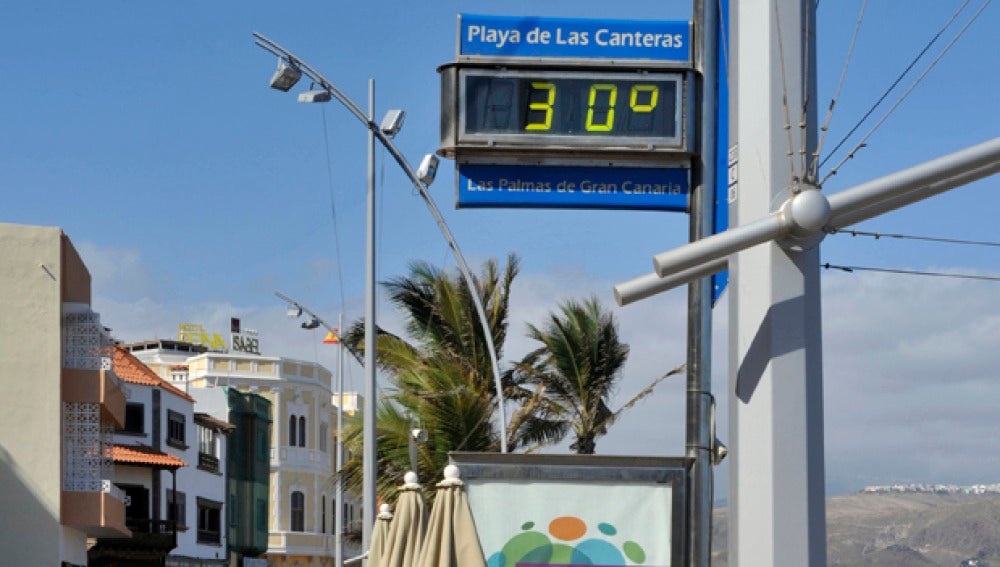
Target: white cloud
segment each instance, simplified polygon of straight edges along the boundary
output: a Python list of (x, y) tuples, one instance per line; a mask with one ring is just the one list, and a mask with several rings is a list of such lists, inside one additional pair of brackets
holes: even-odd
[[(932, 482), (1000, 482), (1000, 437), (993, 434), (1000, 422), (1000, 375), (1000, 310), (995, 282), (863, 273), (823, 273), (824, 375), (827, 482), (833, 491), (855, 490), (867, 484), (910, 480)], [(241, 306), (209, 297), (185, 301), (161, 298), (138, 251), (79, 246), (94, 279), (94, 306), (117, 338), (128, 341), (175, 337), (179, 323), (193, 322), (226, 336), (231, 315), (260, 330), (262, 348), (266, 353), (316, 361), (334, 369), (337, 350), (321, 345), (323, 331), (305, 332), (287, 318), (281, 301), (263, 298), (260, 305)], [(546, 273), (522, 272), (513, 288), (508, 336), (502, 364), (518, 359), (535, 346), (524, 335), (526, 322), (538, 323), (563, 300), (594, 295), (615, 311), (623, 339), (630, 345), (630, 356), (613, 407), (618, 408), (654, 378), (684, 361), (686, 353), (686, 293), (679, 289), (624, 308), (614, 306), (610, 291), (614, 283), (565, 265)], [(660, 385), (655, 393), (627, 413), (597, 445), (599, 453), (680, 456), (684, 453), (685, 376), (677, 376)], [(726, 341), (728, 310), (725, 297), (714, 315), (712, 384), (718, 400), (719, 437), (726, 441), (728, 374)], [(398, 316), (385, 305), (379, 312), (381, 324), (399, 329)], [(349, 388), (361, 388), (361, 369), (350, 364), (345, 379)], [(717, 494), (725, 494), (725, 469), (719, 469)]]
[(993, 433), (999, 420), (994, 408), (1000, 399), (1000, 382), (997, 369), (1000, 364), (1000, 312), (995, 283), (884, 274), (856, 274), (824, 278), (824, 372), (827, 472), (829, 484), (855, 489), (858, 480), (876, 484), (904, 479), (928, 482), (994, 482), (1000, 479), (1000, 470), (982, 456), (1000, 454), (1000, 441)]

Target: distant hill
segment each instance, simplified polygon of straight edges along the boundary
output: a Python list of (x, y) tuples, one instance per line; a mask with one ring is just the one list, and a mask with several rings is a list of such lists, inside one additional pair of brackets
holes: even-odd
[[(918, 493), (898, 493), (870, 494), (858, 493), (827, 498), (828, 563), (829, 567), (910, 567), (933, 566), (964, 567), (1000, 567), (1000, 494), (977, 495)], [(713, 530), (713, 567), (725, 566), (727, 557), (726, 542), (727, 530), (725, 509), (715, 510)]]

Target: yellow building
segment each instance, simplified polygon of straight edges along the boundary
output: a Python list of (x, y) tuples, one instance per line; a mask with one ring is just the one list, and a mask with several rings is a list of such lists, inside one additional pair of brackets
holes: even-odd
[[(200, 388), (230, 387), (243, 391), (253, 391), (272, 402), (272, 431), (270, 465), (269, 537), (266, 558), (270, 566), (332, 566), (335, 562), (335, 513), (344, 513), (344, 557), (349, 558), (360, 554), (360, 544), (348, 535), (360, 532), (361, 506), (357, 499), (346, 495), (339, 509), (335, 498), (334, 471), (337, 413), (336, 397), (331, 387), (331, 373), (321, 365), (311, 362), (239, 352), (209, 352), (202, 346), (180, 341), (158, 340), (128, 345), (133, 354), (161, 376), (196, 396)], [(345, 411), (352, 413), (357, 403), (356, 394), (345, 394)]]

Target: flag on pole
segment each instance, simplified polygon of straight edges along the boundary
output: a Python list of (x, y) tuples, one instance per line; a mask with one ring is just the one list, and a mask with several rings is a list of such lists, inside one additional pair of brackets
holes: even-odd
[(335, 328), (334, 330), (327, 333), (323, 341), (324, 344), (338, 344), (340, 341), (338, 333), (339, 333), (339, 328)]

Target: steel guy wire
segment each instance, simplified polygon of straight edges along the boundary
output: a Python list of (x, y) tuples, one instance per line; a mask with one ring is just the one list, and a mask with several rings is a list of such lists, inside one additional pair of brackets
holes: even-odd
[(858, 271), (867, 271), (908, 275), (913, 275), (937, 277), (956, 279), (965, 279), (1000, 282), (1000, 277), (992, 276), (983, 276), (971, 274), (959, 274), (896, 269), (853, 266), (842, 266), (829, 263), (824, 263), (822, 267), (829, 270), (832, 269), (852, 273)]
[[(849, 160), (852, 159), (857, 151), (867, 146), (867, 141), (882, 125), (895, 110), (948, 52), (967, 30), (989, 4), (992, 0), (986, 0), (976, 13), (972, 17), (959, 31), (951, 41), (946, 45), (942, 51), (925, 69), (921, 74), (910, 86), (882, 116), (876, 124), (870, 129), (856, 146), (835, 166), (831, 169), (823, 179), (821, 184), (837, 173), (840, 168)], [(946, 29), (958, 14), (957, 12), (942, 30)], [(860, 121), (857, 126), (851, 131), (852, 133), (861, 125)], [(882, 98), (876, 105), (876, 107), (881, 103)], [(868, 114), (862, 120), (862, 122), (867, 118)], [(887, 91), (883, 97), (887, 95), (889, 91)], [(968, 4), (968, 0), (963, 5)], [(902, 75), (897, 81), (902, 79)], [(894, 87), (896, 83), (890, 89)], [(871, 109), (873, 111), (875, 107)]]
[(774, 0), (773, 3), (775, 24), (779, 55), (781, 81), (782, 83), (782, 104), (785, 115), (785, 122), (784, 127), (787, 136), (788, 148), (787, 154), (789, 158), (789, 163), (793, 181), (798, 181), (799, 177), (796, 172), (793, 141), (790, 123), (790, 110), (788, 104), (788, 94), (782, 36), (781, 24), (778, 7), (778, 0)]
[(834, 96), (831, 100), (825, 120), (820, 129), (821, 134), (813, 156), (813, 168), (811, 174), (812, 179), (818, 179), (818, 170), (820, 166), (819, 159), (833, 114), (836, 103), (839, 98), (846, 76), (849, 64), (852, 57), (867, 5), (867, 0), (863, 0), (849, 47)]
[(912, 235), (908, 235), (895, 233), (884, 233), (842, 229), (832, 231), (831, 234), (848, 234), (851, 236), (869, 236), (875, 238), (876, 240), (881, 238), (906, 239), (941, 243), (965, 245), (973, 245), (995, 247), (1000, 247), (1000, 242), (981, 241)]
[(335, 248), (340, 301), (340, 312), (344, 314), (345, 306), (344, 285), (342, 268), (343, 260), (340, 249), (340, 241), (338, 221), (336, 211), (332, 169), (332, 164), (328, 132), (327, 120), (324, 107), (321, 105), (327, 171), (329, 196), (334, 233)]
[[(336, 259), (336, 267), (339, 287), (340, 307), (341, 316), (345, 313), (346, 307), (346, 302), (344, 292), (343, 265), (343, 257), (341, 253), (338, 217), (336, 213), (335, 196), (333, 182), (331, 152), (329, 142), (327, 118), (325, 112), (325, 107), (321, 105), (328, 178), (328, 185), (330, 197), (331, 209), (331, 214), (333, 223)], [(347, 381), (353, 389), (353, 381), (352, 366), (348, 363), (346, 366)], [(339, 331), (343, 334), (343, 328)]]

